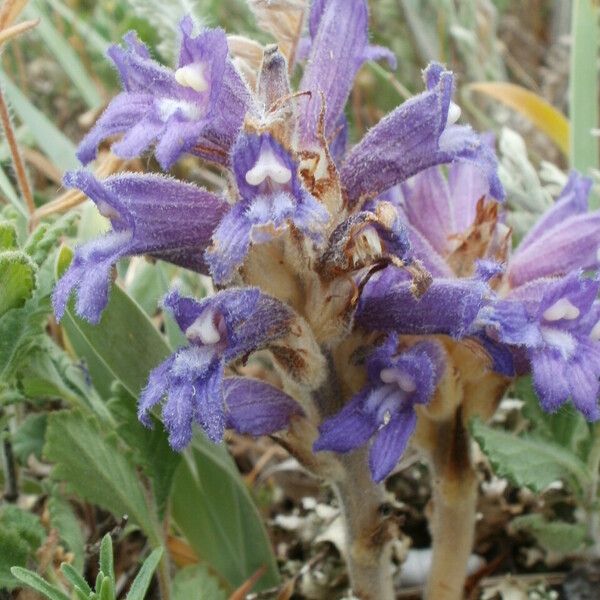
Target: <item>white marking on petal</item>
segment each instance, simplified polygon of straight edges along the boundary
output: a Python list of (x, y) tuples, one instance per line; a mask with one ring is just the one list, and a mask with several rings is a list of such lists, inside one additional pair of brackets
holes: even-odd
[(121, 217), (117, 210), (112, 207), (107, 201), (101, 200), (96, 202), (96, 206), (101, 215), (107, 218), (112, 220)]
[(209, 345), (214, 345), (221, 341), (221, 335), (215, 324), (214, 313), (210, 310), (206, 310), (186, 329), (185, 333), (186, 337), (191, 340), (199, 340), (202, 344)]
[(208, 83), (204, 75), (204, 64), (197, 62), (182, 67), (176, 70), (175, 75), (176, 82), (183, 86), (191, 88), (197, 92), (205, 92), (209, 87)]
[(385, 368), (380, 373), (380, 377), (383, 383), (396, 383), (404, 392), (411, 393), (416, 390), (416, 384), (413, 378), (397, 368)]
[(461, 108), (455, 102), (450, 102), (448, 111), (447, 120), (446, 126), (452, 125), (456, 123), (459, 119), (461, 115)]
[(562, 319), (573, 320), (578, 318), (580, 314), (579, 309), (572, 304), (567, 298), (561, 298), (546, 310), (543, 314), (543, 318), (548, 321), (557, 321)]
[(260, 185), (268, 176), (275, 182), (282, 185), (287, 183), (292, 179), (292, 174), (291, 170), (281, 163), (277, 156), (269, 149), (261, 150), (257, 161), (253, 168), (248, 171), (245, 176), (246, 182), (251, 185), (256, 186)]
[(202, 108), (189, 102), (171, 98), (162, 98), (157, 101), (157, 107), (161, 121), (165, 122), (174, 114), (179, 111), (183, 116), (189, 120), (197, 120), (201, 118), (203, 114)]
[(561, 330), (557, 328), (549, 327), (541, 327), (540, 330), (544, 341), (549, 345), (559, 350), (564, 358), (567, 359), (571, 358), (576, 348), (576, 342), (572, 335), (569, 332)]
[(594, 326), (591, 331), (590, 334), (590, 338), (594, 341), (600, 341), (600, 321), (598, 321)]
[(599, 246), (596, 252), (596, 261), (599, 262), (600, 262), (600, 248)]

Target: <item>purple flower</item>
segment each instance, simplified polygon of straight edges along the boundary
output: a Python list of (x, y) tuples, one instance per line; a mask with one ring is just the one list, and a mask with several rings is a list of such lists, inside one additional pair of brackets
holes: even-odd
[(534, 385), (542, 406), (547, 411), (554, 412), (570, 398), (578, 409), (590, 420), (600, 419), (598, 400), (600, 389), (600, 305), (596, 300), (600, 287), (600, 281), (584, 278), (580, 273), (574, 272), (562, 278), (547, 278), (537, 279), (512, 291), (505, 300), (500, 300), (480, 314), (481, 322), (491, 328), (490, 336), (508, 345), (523, 352), (531, 366)]
[(407, 274), (397, 269), (387, 268), (380, 274), (375, 275), (365, 288), (360, 300), (355, 317), (356, 324), (366, 329), (384, 331), (392, 329), (400, 333), (413, 335), (446, 334), (456, 338), (461, 338), (474, 332), (477, 316), (491, 294), (487, 285), (477, 279), (441, 279), (435, 278), (421, 297), (417, 298)]
[(340, 172), (342, 184), (347, 193), (349, 202), (353, 204), (364, 198), (374, 198), (399, 183), (431, 166), (458, 161), (472, 163), (482, 171), (488, 182), (491, 195), (500, 200), (505, 196), (497, 174), (497, 160), (486, 142), (469, 127), (453, 124), (460, 114), (458, 107), (451, 103), (453, 88), (453, 75), (438, 64), (432, 63), (424, 72), (427, 91), (407, 101), (374, 126), (348, 154), (342, 164)]
[(511, 287), (517, 287), (537, 278), (566, 274), (573, 270), (598, 268), (600, 264), (600, 211), (587, 212), (589, 191), (591, 187), (591, 181), (574, 172), (570, 176), (568, 183), (552, 208), (545, 213), (519, 245), (508, 265), (507, 274)]
[(112, 230), (107, 234), (77, 248), (72, 263), (55, 288), (53, 298), (54, 309), (60, 321), (72, 290), (77, 290), (76, 312), (82, 317), (96, 324), (108, 300), (110, 270), (119, 259), (126, 256), (147, 254), (199, 272), (207, 272), (203, 256), (214, 229), (229, 207), (224, 200), (194, 185), (159, 175), (120, 174), (99, 181), (90, 172), (80, 171), (65, 174), (65, 186), (78, 188), (95, 202), (100, 212), (111, 220)]
[(356, 73), (366, 60), (387, 60), (392, 68), (396, 69), (396, 60), (394, 55), (386, 49), (368, 44), (368, 15), (367, 6), (364, 0), (317, 0), (312, 3), (309, 19), (309, 30), (311, 42), (307, 65), (298, 90), (310, 92), (310, 97), (302, 102), (302, 114), (300, 119), (301, 137), (301, 146), (306, 147), (317, 146), (318, 122), (322, 107), (321, 93), (325, 102), (325, 135), (327, 139), (337, 138), (344, 128), (343, 110), (351, 90)]
[[(175, 292), (168, 295), (163, 303), (173, 314), (179, 326), (186, 336), (189, 346), (180, 349), (151, 372), (147, 385), (140, 397), (138, 415), (143, 424), (151, 425), (149, 414), (153, 406), (160, 402), (163, 396), (168, 397), (162, 409), (163, 421), (169, 432), (169, 442), (174, 449), (182, 450), (191, 440), (193, 422), (199, 424), (211, 440), (219, 442), (222, 438), (227, 419), (240, 431), (251, 432), (267, 428), (268, 420), (252, 413), (252, 404), (262, 396), (275, 412), (271, 422), (277, 425), (296, 412), (290, 409), (290, 399), (256, 383), (230, 383), (228, 388), (224, 387), (223, 369), (229, 363), (286, 335), (294, 318), (292, 310), (277, 300), (262, 293), (256, 288), (244, 288), (224, 291), (201, 302), (181, 297)], [(230, 416), (226, 417), (226, 389), (230, 398)], [(245, 400), (239, 395), (244, 391), (252, 395)]]
[(320, 435), (312, 447), (316, 451), (326, 450), (345, 453), (364, 445), (369, 439), (374, 438), (370, 450), (369, 464), (374, 481), (380, 482), (390, 473), (403, 453), (416, 424), (415, 404), (427, 404), (433, 395), (444, 369), (443, 350), (436, 342), (420, 342), (404, 352), (398, 352), (398, 337), (392, 334), (383, 345), (375, 350), (367, 360), (368, 383), (356, 394), (349, 401), (339, 413), (324, 421), (319, 428)]
[(226, 217), (222, 220), (213, 237), (213, 244), (207, 252), (206, 259), (210, 266), (212, 275), (217, 284), (226, 283), (242, 263), (252, 244), (266, 242), (281, 234), (291, 225), (314, 241), (320, 241), (324, 227), (330, 218), (327, 210), (304, 188), (297, 175), (298, 165), (286, 150), (268, 134), (261, 135), (242, 133), (233, 149), (232, 163), (240, 198)]
[(189, 17), (181, 22), (182, 40), (178, 69), (174, 72), (151, 59), (147, 47), (139, 41), (135, 33), (130, 31), (124, 38), (126, 49), (116, 46), (111, 47), (108, 53), (118, 69), (124, 91), (116, 96), (81, 143), (77, 154), (84, 165), (95, 158), (97, 147), (102, 140), (119, 133), (126, 134), (111, 149), (122, 158), (135, 158), (156, 141), (155, 155), (163, 169), (167, 169), (185, 152), (195, 151), (216, 162), (226, 163), (229, 149), (237, 135), (250, 101), (250, 93), (227, 57), (228, 51), (226, 36), (222, 29), (204, 30), (198, 37), (192, 37), (193, 22)]

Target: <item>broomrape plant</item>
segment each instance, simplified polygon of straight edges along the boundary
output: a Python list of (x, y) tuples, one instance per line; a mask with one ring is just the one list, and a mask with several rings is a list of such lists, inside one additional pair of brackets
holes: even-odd
[[(172, 447), (180, 451), (190, 443), (195, 424), (216, 444), (222, 441), (226, 427), (251, 436), (271, 434), (308, 469), (333, 487), (342, 510), (346, 535), (346, 556), (353, 593), (360, 598), (393, 599), (390, 548), (396, 525), (384, 515), (385, 481), (411, 441), (430, 462), (434, 490), (433, 551), (428, 597), (460, 598), (472, 542), (477, 486), (466, 425), (473, 416), (490, 418), (513, 377), (531, 372), (543, 409), (553, 411), (569, 400), (591, 421), (599, 418), (600, 306), (596, 301), (600, 281), (588, 274), (599, 266), (600, 213), (586, 213), (590, 182), (573, 172), (561, 196), (513, 252), (503, 212), (503, 192), (490, 139), (459, 123), (461, 109), (452, 102), (454, 75), (439, 64), (430, 64), (423, 73), (425, 90), (391, 112), (354, 145), (350, 145), (344, 108), (358, 70), (365, 61), (383, 59), (393, 68), (396, 59), (388, 50), (368, 44), (366, 0), (313, 0), (308, 19), (308, 36), (293, 43), (281, 31), (282, 43), (265, 47), (259, 62), (252, 59), (253, 42), (215, 28), (195, 33), (191, 18), (182, 19), (179, 61), (174, 71), (155, 62), (133, 31), (109, 51), (124, 86), (80, 145), (78, 156), (85, 165), (95, 158), (99, 143), (120, 133), (111, 150), (121, 158), (134, 158), (151, 149), (165, 172), (186, 153), (219, 169), (228, 181), (227, 194), (220, 195), (166, 175), (121, 173), (100, 181), (86, 170), (66, 174), (65, 185), (82, 190), (112, 223), (111, 232), (80, 247), (53, 294), (55, 313), (60, 320), (72, 293), (78, 315), (97, 324), (107, 303), (111, 269), (120, 258), (145, 254), (212, 277), (218, 292), (201, 301), (171, 291), (161, 304), (174, 318), (189, 342), (152, 371), (139, 401), (139, 419), (146, 424), (159, 404)], [(270, 3), (284, 23), (301, 24), (302, 1), (279, 0)], [(290, 74), (303, 71), (297, 91), (290, 87)]]

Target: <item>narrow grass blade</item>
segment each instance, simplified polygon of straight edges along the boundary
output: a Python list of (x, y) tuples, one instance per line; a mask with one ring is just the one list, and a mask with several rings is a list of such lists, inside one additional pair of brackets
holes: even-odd
[(572, 40), (570, 78), (570, 93), (571, 149), (571, 166), (585, 173), (591, 168), (598, 168), (599, 164), (598, 139), (592, 135), (592, 130), (598, 126), (598, 98), (599, 90), (597, 64), (600, 35), (600, 27), (598, 23), (599, 11), (591, 0), (573, 0), (572, 27), (571, 36)]
[(99, 53), (104, 55), (110, 45), (109, 41), (95, 30), (88, 22), (81, 18), (68, 6), (60, 0), (46, 0), (49, 5), (74, 28), (90, 47)]
[(50, 119), (37, 108), (30, 101), (12, 81), (3, 70), (0, 70), (0, 82), (4, 88), (5, 93), (14, 111), (29, 130), (37, 145), (56, 166), (63, 170), (75, 169), (80, 165), (75, 155), (75, 145), (52, 123)]
[(20, 201), (18, 196), (4, 170), (1, 166), (0, 169), (0, 190), (13, 206), (18, 209), (23, 216), (28, 217), (28, 214), (26, 209), (22, 202)]
[(39, 18), (40, 20), (37, 30), (47, 48), (51, 52), (77, 89), (89, 108), (96, 108), (102, 104), (102, 98), (95, 83), (88, 74), (82, 62), (77, 54), (59, 31), (53, 26), (47, 13), (41, 10), (38, 1), (32, 6), (27, 7), (25, 14), (32, 19)]

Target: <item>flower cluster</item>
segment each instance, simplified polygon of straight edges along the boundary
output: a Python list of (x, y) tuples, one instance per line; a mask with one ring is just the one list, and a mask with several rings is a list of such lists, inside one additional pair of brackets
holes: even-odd
[[(433, 410), (444, 390), (457, 387), (456, 362), (471, 360), (456, 348), (477, 348), (477, 368), (503, 381), (531, 370), (543, 407), (551, 411), (570, 398), (589, 419), (599, 418), (597, 402), (600, 368), (598, 281), (582, 274), (598, 266), (600, 213), (586, 213), (589, 182), (574, 173), (558, 202), (512, 253), (510, 232), (501, 218), (503, 194), (491, 141), (458, 122), (461, 110), (452, 101), (454, 75), (436, 63), (424, 70), (425, 91), (396, 108), (351, 147), (344, 109), (356, 74), (366, 60), (386, 59), (393, 67), (394, 57), (385, 49), (369, 45), (366, 0), (314, 0), (309, 14), (307, 37), (298, 44), (265, 47), (260, 65), (242, 67), (234, 46), (221, 29), (204, 29), (196, 36), (191, 18), (181, 22), (181, 49), (176, 70), (158, 64), (133, 32), (109, 52), (124, 85), (83, 141), (77, 154), (84, 164), (94, 159), (100, 143), (118, 134), (110, 149), (118, 156), (131, 159), (151, 149), (165, 171), (185, 154), (219, 168), (229, 184), (223, 196), (162, 174), (121, 173), (100, 181), (86, 170), (66, 175), (65, 185), (81, 189), (113, 224), (111, 232), (78, 248), (71, 266), (55, 288), (54, 307), (60, 319), (72, 292), (76, 292), (75, 311), (82, 317), (97, 324), (108, 299), (111, 266), (123, 257), (144, 254), (211, 276), (221, 291), (200, 301), (170, 293), (163, 302), (189, 341), (152, 372), (139, 404), (139, 418), (149, 425), (149, 412), (165, 398), (161, 414), (173, 448), (182, 449), (189, 443), (195, 423), (214, 441), (221, 441), (225, 427), (260, 436), (308, 423), (313, 451), (344, 453), (369, 443), (371, 476), (379, 482), (392, 471), (424, 411)], [(290, 88), (290, 74), (302, 69), (298, 91)], [(250, 369), (254, 355), (262, 368)]]

